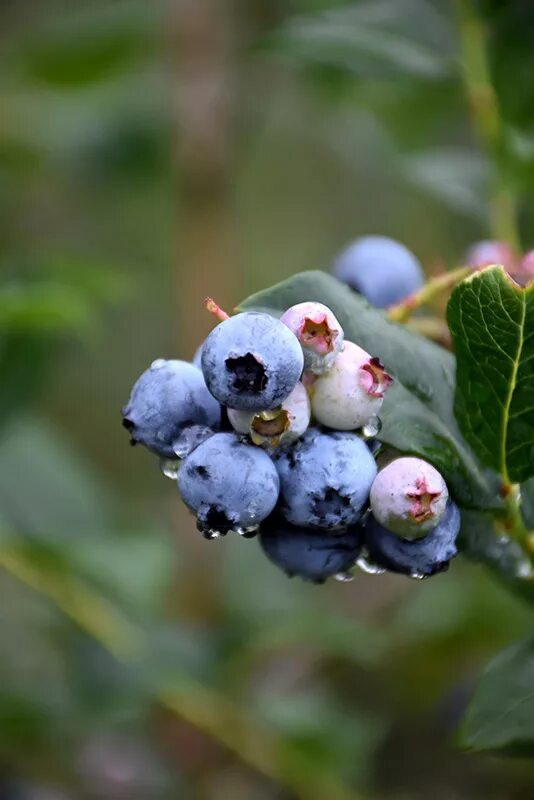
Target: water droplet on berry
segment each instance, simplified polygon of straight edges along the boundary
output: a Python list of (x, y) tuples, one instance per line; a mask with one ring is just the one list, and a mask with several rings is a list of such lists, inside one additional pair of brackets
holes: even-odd
[(380, 432), (382, 425), (381, 421), (378, 416), (372, 416), (362, 428), (362, 433), (365, 438), (372, 438), (378, 435)]
[(164, 366), (166, 362), (165, 359), (160, 358), (155, 360), (154, 360), (151, 365), (151, 370), (155, 371), (160, 369)]
[(241, 536), (243, 538), (252, 538), (257, 535), (259, 526), (257, 525), (254, 525), (246, 527), (241, 526), (234, 529), (234, 532)]
[(344, 571), (336, 573), (333, 577), (336, 581), (344, 583), (350, 582), (354, 580), (356, 576), (349, 571)]
[(213, 529), (209, 529), (202, 532), (203, 537), (208, 540), (212, 540), (216, 539), (221, 538), (225, 535), (221, 532)]
[(172, 448), (179, 459), (183, 459), (193, 451), (199, 445), (213, 434), (212, 430), (206, 426), (202, 425), (194, 425), (184, 429), (172, 444)]
[(370, 561), (366, 555), (362, 554), (357, 560), (356, 563), (357, 567), (362, 571), (366, 573), (376, 575), (383, 574), (387, 571), (383, 568)]
[(177, 480), (180, 465), (180, 461), (177, 459), (169, 459), (161, 458), (159, 464), (160, 462), (160, 469), (163, 475), (173, 480)]
[(516, 576), (521, 579), (530, 580), (534, 579), (534, 570), (533, 566), (527, 557), (518, 563), (516, 571)]
[(416, 580), (423, 580), (426, 576), (422, 573), (416, 570), (414, 570), (410, 573), (409, 577)]

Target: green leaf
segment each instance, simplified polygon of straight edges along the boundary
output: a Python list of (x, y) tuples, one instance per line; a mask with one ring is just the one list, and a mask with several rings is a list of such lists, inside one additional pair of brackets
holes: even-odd
[(51, 352), (51, 343), (46, 337), (38, 336), (35, 332), (13, 331), (0, 331), (0, 379), (2, 388), (0, 392), (0, 427), (4, 426), (13, 413), (20, 413), (23, 408), (33, 400), (42, 384), (49, 364)]
[(470, 560), (481, 563), (488, 567), (499, 580), (511, 591), (530, 605), (534, 604), (534, 583), (532, 579), (532, 566), (529, 558), (516, 541), (505, 536), (495, 528), (494, 520), (490, 514), (463, 510), (459, 545), (460, 549)]
[(452, 209), (466, 214), (478, 220), (485, 220), (485, 213), (483, 201), (487, 170), (486, 165), (481, 157), (467, 149), (440, 148), (408, 156), (403, 159), (403, 174), (405, 179)]
[(449, 301), (447, 316), (457, 362), (456, 416), (463, 434), (484, 464), (500, 473), (505, 481), (522, 482), (534, 475), (534, 314), (534, 284), (524, 289), (516, 285), (500, 267), (495, 266), (474, 274), (455, 288)]
[(530, 479), (521, 486), (521, 511), (525, 524), (529, 528), (534, 529), (534, 478)]
[(66, 285), (43, 282), (30, 285), (7, 285), (0, 288), (0, 326), (5, 329), (20, 331), (58, 332), (85, 329), (92, 320), (91, 309), (81, 292)]
[(67, 538), (76, 538), (109, 528), (108, 520), (111, 516), (113, 504), (107, 486), (100, 482), (84, 459), (67, 439), (43, 422), (26, 416), (13, 421), (4, 431), (0, 443), (0, 505), (3, 519), (14, 529), (45, 540)]
[(487, 667), (480, 679), (465, 718), (460, 735), (461, 744), (472, 750), (496, 750), (515, 755), (532, 755), (534, 751), (534, 638), (514, 645), (501, 652)]
[(417, 79), (432, 80), (441, 79), (449, 72), (450, 62), (445, 19), (423, 0), (373, 0), (317, 13), (302, 15), (289, 20), (279, 32), (270, 38), (271, 43), (289, 54), (306, 62), (331, 66), (366, 77), (398, 77), (404, 75)]
[(464, 507), (487, 508), (498, 505), (493, 476), (484, 473), (458, 431), (453, 412), (454, 380), (454, 359), (446, 350), (390, 321), (382, 311), (372, 308), (365, 299), (347, 289), (346, 285), (326, 273), (312, 271), (298, 274), (283, 282), (250, 297), (240, 305), (239, 310), (257, 309), (278, 315), (291, 305), (308, 300), (323, 302), (331, 308), (344, 328), (347, 339), (355, 341), (374, 356), (378, 356), (395, 379), (393, 387), (388, 391), (381, 415), (383, 426), (378, 439), (403, 452), (418, 455), (429, 460), (443, 473), (455, 499)]
[(55, 89), (79, 90), (107, 80), (147, 60), (153, 53), (154, 31), (159, 17), (147, 7), (134, 9), (130, 3), (127, 12), (111, 5), (109, 9), (83, 8), (72, 14), (46, 18), (19, 46), (15, 51), (26, 74), (35, 81), (49, 85)]

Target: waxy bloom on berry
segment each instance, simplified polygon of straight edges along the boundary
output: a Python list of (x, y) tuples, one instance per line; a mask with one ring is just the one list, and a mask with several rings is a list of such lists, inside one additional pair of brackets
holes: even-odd
[(447, 487), (442, 476), (432, 465), (421, 459), (413, 457), (403, 457), (393, 461), (379, 472), (372, 485), (370, 495), (371, 510), (376, 520), (389, 530), (409, 539), (414, 539), (425, 535), (436, 526), (445, 510), (449, 496)]

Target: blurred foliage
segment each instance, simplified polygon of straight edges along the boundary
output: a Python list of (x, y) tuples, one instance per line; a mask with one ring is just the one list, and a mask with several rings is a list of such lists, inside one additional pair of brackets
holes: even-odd
[[(131, 452), (119, 424), (120, 408), (136, 375), (159, 354), (189, 358), (209, 326), (201, 307), (203, 285), (222, 287), (234, 301), (303, 269), (324, 267), (348, 239), (375, 231), (399, 237), (421, 257), (429, 270), (458, 262), (467, 243), (487, 235), (488, 163), (473, 145), (458, 79), (458, 47), (453, 9), (439, 0), (244, 2), (218, 4), (232, 40), (228, 58), (212, 47), (206, 50), (233, 95), (227, 188), (201, 210), (201, 241), (216, 237), (220, 217), (230, 220), (226, 261), (215, 244), (203, 277), (191, 270), (183, 225), (199, 207), (198, 197), (179, 192), (184, 166), (174, 144), (187, 126), (175, 97), (186, 79), (171, 27), (180, 25), (179, 3), (103, 0), (82, 4), (59, 0), (5, 0), (0, 9), (0, 556), (2, 656), (0, 662), (0, 796), (9, 800), (192, 798), (413, 798), (505, 800), (528, 795), (534, 776), (530, 762), (458, 755), (451, 742), (479, 666), (496, 649), (534, 631), (531, 612), (478, 567), (459, 561), (448, 574), (427, 583), (361, 576), (350, 586), (315, 587), (289, 581), (266, 562), (254, 540), (204, 544), (179, 506), (173, 488), (146, 453)], [(530, 4), (480, 2), (489, 29), (493, 72), (506, 123), (509, 173), (521, 195), (526, 246), (533, 220), (532, 94), (528, 77), (533, 54)]]

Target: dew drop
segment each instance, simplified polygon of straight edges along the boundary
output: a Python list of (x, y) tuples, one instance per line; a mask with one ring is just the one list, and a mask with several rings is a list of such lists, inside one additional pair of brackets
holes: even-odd
[(155, 371), (160, 369), (165, 365), (166, 361), (162, 358), (157, 358), (159, 359), (154, 360), (151, 365), (151, 370)]
[(414, 570), (410, 573), (409, 577), (416, 580), (421, 580), (425, 579), (426, 575), (416, 570)]
[(221, 538), (225, 535), (221, 532), (214, 529), (209, 529), (202, 532), (203, 537), (208, 540), (212, 540), (216, 539)]
[(185, 428), (172, 444), (172, 448), (180, 460), (189, 455), (192, 451), (213, 434), (213, 432), (209, 427), (201, 425), (194, 425)]
[(369, 560), (366, 556), (362, 554), (357, 560), (356, 563), (357, 567), (362, 571), (368, 574), (378, 575), (383, 574), (387, 571)]
[(521, 579), (528, 580), (532, 580), (534, 577), (534, 569), (529, 559), (525, 558), (518, 563), (516, 570), (516, 576)]
[(344, 583), (352, 582), (355, 578), (354, 574), (349, 571), (342, 571), (337, 573), (333, 576), (336, 581)]
[(382, 427), (382, 423), (378, 416), (372, 416), (362, 428), (362, 433), (365, 438), (372, 438), (378, 435)]
[(180, 461), (177, 459), (171, 459), (161, 458), (159, 464), (160, 462), (160, 469), (163, 475), (172, 480), (177, 480), (180, 465)]
[(243, 538), (252, 538), (256, 536), (258, 531), (259, 525), (253, 525), (246, 527), (241, 526), (234, 528), (234, 532)]

